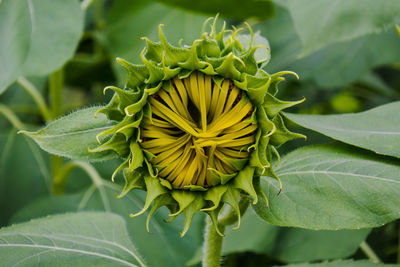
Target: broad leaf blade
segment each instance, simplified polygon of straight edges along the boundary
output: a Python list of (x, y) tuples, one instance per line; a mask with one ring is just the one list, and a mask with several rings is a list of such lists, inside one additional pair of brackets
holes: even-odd
[(261, 1), (253, 0), (242, 1), (240, 0), (207, 0), (192, 2), (193, 1), (177, 0), (157, 0), (166, 4), (175, 6), (179, 8), (183, 8), (212, 15), (219, 13), (223, 16), (230, 18), (239, 19), (245, 19), (249, 17), (264, 18), (268, 18), (274, 16), (274, 5), (272, 1), (268, 0)]
[(20, 75), (20, 69), (24, 62), (27, 56), (29, 47), (31, 30), (30, 23), (29, 9), (27, 1), (21, 0), (4, 0), (0, 2), (0, 61), (0, 94)]
[(30, 39), (30, 46), (28, 55), (22, 69), (22, 76), (36, 76), (48, 74), (60, 68), (66, 61), (72, 57), (78, 44), (83, 31), (84, 17), (84, 13), (80, 6), (79, 1), (75, 0), (66, 1), (62, 0), (43, 0), (39, 1), (30, 1), (30, 14), (32, 21), (32, 35)]
[(270, 256), (281, 261), (290, 263), (301, 262), (309, 262), (319, 260), (328, 260), (346, 258), (354, 254), (359, 249), (360, 243), (366, 239), (371, 230), (370, 229), (352, 230), (326, 231), (318, 231), (295, 228), (290, 228), (282, 227), (275, 242), (275, 247)]
[(32, 202), (36, 198), (48, 195), (51, 191), (51, 176), (48, 164), (49, 160), (49, 154), (43, 151), (31, 140), (27, 137), (16, 134), (16, 130), (11, 130), (7, 132), (0, 132), (0, 208), (1, 212), (0, 221), (0, 227), (7, 224), (11, 216), (18, 210), (27, 204)]
[(382, 3), (374, 0), (365, 0), (361, 6), (359, 0), (338, 0), (334, 1), (324, 0), (317, 1), (313, 0), (288, 0), (287, 5), (293, 19), (295, 27), (303, 43), (303, 53), (307, 55), (327, 45), (351, 40), (364, 35), (381, 32), (393, 26), (400, 21), (400, 6), (397, 0), (389, 0)]
[(104, 210), (108, 209), (121, 216), (126, 218), (127, 229), (133, 242), (141, 253), (146, 256), (146, 260), (150, 266), (184, 266), (184, 263), (192, 257), (194, 251), (201, 246), (202, 238), (201, 233), (203, 217), (199, 214), (195, 216), (189, 231), (184, 238), (179, 238), (179, 233), (182, 229), (183, 225), (183, 217), (178, 216), (172, 223), (165, 223), (162, 219), (169, 219), (168, 213), (167, 209), (161, 209), (154, 214), (150, 221), (150, 230), (152, 234), (147, 233), (145, 225), (146, 221), (146, 214), (133, 218), (127, 217), (131, 213), (135, 213), (141, 210), (144, 204), (145, 196), (144, 192), (135, 191), (130, 193), (120, 200), (114, 197), (121, 192), (122, 187), (104, 180), (104, 183), (97, 188), (93, 185), (83, 192), (76, 194), (68, 194), (61, 196), (53, 196), (37, 200), (26, 206), (17, 213), (10, 222), (14, 223), (18, 223), (50, 214), (56, 214), (64, 212), (73, 212), (85, 210)]
[(61, 67), (66, 61), (72, 57), (78, 44), (83, 31), (84, 16), (78, 0), (67, 1), (61, 0), (44, 0), (38, 1), (16, 0), (2, 0), (0, 4), (0, 88), (1, 93), (20, 76), (36, 76), (49, 74)]
[(397, 50), (400, 45), (400, 39), (394, 29), (379, 33), (373, 33), (343, 42), (330, 44), (303, 58), (299, 58), (301, 51), (302, 43), (295, 31), (293, 21), (287, 9), (279, 7), (275, 17), (265, 22), (259, 23), (254, 26), (254, 30), (260, 30), (263, 36), (266, 36), (270, 42), (272, 54), (271, 62), (266, 66), (266, 70), (271, 73), (287, 69), (294, 71), (301, 77), (301, 80), (306, 81), (310, 79), (314, 80), (319, 86), (327, 89), (331, 88), (342, 87), (348, 84), (355, 81), (367, 73), (373, 68), (384, 65), (400, 61), (400, 55)]
[(279, 186), (274, 180), (263, 176), (265, 190), (270, 201), (268, 209), (262, 200), (254, 207), (259, 216), (271, 223), (282, 226), (290, 226), (318, 230), (355, 229), (377, 227), (396, 219), (400, 218), (400, 167), (398, 163), (369, 154), (365, 151), (361, 151), (351, 147), (336, 144), (328, 145), (311, 146), (296, 150), (284, 157), (276, 171), (283, 184), (283, 190), (278, 196)]
[(124, 220), (119, 216), (109, 213), (102, 213), (88, 212), (82, 213), (68, 214), (48, 217), (31, 221), (26, 223), (14, 225), (0, 230), (0, 254), (8, 256), (2, 258), (2, 263), (6, 266), (23, 265), (47, 264), (55, 266), (71, 266), (75, 265), (82, 266), (147, 266), (129, 239)]
[(376, 152), (376, 153), (400, 158), (400, 118), (398, 115), (400, 108), (400, 102), (394, 102), (364, 112), (353, 114), (331, 115), (303, 115), (286, 113), (285, 115), (294, 122), (306, 128), (313, 130), (340, 141)]
[(106, 160), (117, 157), (117, 154), (112, 151), (97, 152), (93, 153), (89, 152), (89, 148), (93, 149), (99, 145), (96, 139), (96, 135), (112, 127), (113, 122), (109, 121), (104, 114), (95, 114), (100, 107), (92, 107), (76, 111), (51, 122), (44, 128), (36, 132), (22, 132), (32, 138), (42, 149), (50, 153), (61, 156), (79, 160), (94, 161)]

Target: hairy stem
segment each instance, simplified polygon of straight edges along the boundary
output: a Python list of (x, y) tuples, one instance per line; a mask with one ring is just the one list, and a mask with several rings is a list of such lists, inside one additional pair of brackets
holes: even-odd
[(362, 250), (367, 257), (373, 262), (378, 263), (382, 262), (381, 261), (380, 259), (368, 244), (364, 241), (360, 244), (361, 251)]
[(49, 110), (44, 99), (38, 90), (33, 84), (23, 77), (18, 77), (17, 82), (32, 98), (39, 108), (40, 112), (43, 117), (44, 120), (47, 121), (51, 120), (51, 115)]
[[(213, 267), (220, 266), (222, 247), (223, 240), (223, 236), (220, 236), (216, 231), (211, 219), (207, 216), (206, 221), (204, 240), (203, 246), (202, 267)], [(220, 225), (219, 228), (220, 232), (223, 234), (225, 230), (225, 225)]]
[[(203, 245), (202, 267), (213, 267), (220, 266), (222, 249), (223, 240), (224, 236), (221, 236), (215, 229), (215, 227), (209, 217), (207, 217), (206, 222)], [(235, 210), (229, 206), (223, 211), (218, 220), (218, 228), (223, 235), (226, 227), (226, 226), (234, 224), (238, 221), (238, 214), (236, 214)], [(241, 195), (239, 202), (239, 206), (240, 214), (243, 215), (246, 211), (250, 203), (250, 198), (246, 195)]]

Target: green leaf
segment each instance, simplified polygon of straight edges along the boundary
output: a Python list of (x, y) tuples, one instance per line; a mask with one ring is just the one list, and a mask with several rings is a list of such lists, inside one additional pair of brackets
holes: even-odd
[(51, 216), (45, 218), (33, 220), (26, 223), (14, 225), (6, 228), (0, 229), (0, 253), (7, 256), (2, 258), (2, 264), (7, 266), (16, 265), (27, 265), (46, 264), (56, 266), (70, 266), (74, 265), (85, 266), (147, 266), (128, 237), (125, 222), (121, 217), (110, 213), (92, 212), (80, 213)]
[[(207, 17), (164, 6), (164, 5), (149, 1), (139, 0), (134, 1), (124, 0), (119, 1), (114, 1), (112, 6), (106, 14), (104, 32), (99, 36), (99, 41), (102, 42), (113, 58), (120, 57), (136, 64), (142, 64), (140, 57), (140, 53), (145, 46), (146, 42), (138, 38), (145, 36), (152, 40), (158, 40), (158, 24), (165, 24), (163, 30), (169, 41), (177, 47), (180, 39), (184, 39), (184, 44), (191, 44), (192, 41), (199, 38), (203, 22)], [(114, 62), (114, 68), (119, 76), (120, 81), (124, 80), (125, 71)]]
[(193, 2), (189, 1), (181, 0), (157, 0), (157, 1), (180, 8), (182, 8), (204, 13), (209, 14), (213, 16), (218, 13), (225, 17), (237, 19), (245, 19), (250, 17), (263, 18), (268, 18), (274, 16), (274, 6), (272, 1), (266, 0), (262, 1), (252, 0), (245, 1), (237, 0), (206, 0)]
[(303, 46), (303, 55), (307, 55), (319, 49), (328, 45), (351, 40), (366, 35), (373, 33), (379, 33), (392, 27), (400, 21), (400, 6), (397, 0), (388, 0), (383, 3), (378, 2), (374, 0), (365, 0), (361, 6), (359, 0), (340, 0), (334, 1), (324, 0), (320, 1), (310, 0), (288, 0), (286, 4), (292, 17), (297, 32), (302, 40)]
[(29, 44), (30, 40), (29, 37), (31, 33), (29, 11), (28, 5), (27, 1), (21, 0), (4, 0), (0, 2), (0, 61), (0, 94), (18, 77), (20, 69), (24, 62), (28, 54)]
[(309, 55), (302, 58), (298, 58), (301, 52), (301, 41), (295, 32), (293, 22), (287, 9), (278, 6), (277, 11), (277, 16), (265, 22), (259, 23), (254, 26), (254, 30), (260, 30), (262, 35), (267, 37), (270, 43), (272, 56), (271, 61), (266, 67), (266, 70), (271, 73), (287, 69), (294, 71), (299, 74), (301, 80), (306, 81), (312, 79), (321, 87), (338, 87), (346, 85), (358, 79), (369, 72), (372, 68), (395, 62), (400, 61), (400, 55), (397, 50), (400, 45), (400, 41), (394, 29), (390, 29), (386, 32), (364, 35), (348, 41), (331, 44)]
[(35, 145), (33, 141), (23, 135), (16, 136), (16, 130), (12, 130), (7, 132), (1, 131), (0, 134), (0, 207), (1, 214), (0, 219), (0, 226), (7, 225), (11, 217), (16, 211), (39, 197), (47, 196), (51, 191), (51, 178), (48, 163), (50, 159), (48, 154)]
[[(184, 238), (179, 238), (179, 232), (182, 231), (184, 221), (183, 216), (179, 216), (172, 222), (167, 224), (162, 220), (170, 218), (168, 210), (163, 208), (158, 211), (151, 217), (150, 224), (151, 235), (147, 232), (145, 227), (147, 214), (133, 218), (128, 217), (130, 213), (135, 213), (141, 210), (144, 204), (146, 196), (144, 192), (137, 191), (127, 194), (124, 198), (120, 199), (114, 197), (121, 192), (122, 187), (103, 180), (104, 183), (97, 187), (93, 185), (81, 193), (47, 197), (33, 202), (22, 209), (12, 218), (11, 222), (16, 223), (25, 221), (50, 214), (56, 214), (66, 212), (73, 212), (87, 210), (110, 210), (126, 218), (127, 228), (130, 235), (139, 251), (146, 256), (146, 260), (150, 266), (184, 266), (184, 263), (192, 257), (194, 251), (201, 246), (202, 238), (201, 232), (202, 226), (203, 216), (196, 215), (189, 231)], [(76, 181), (75, 177), (71, 177), (71, 182)]]
[(400, 118), (397, 114), (400, 109), (400, 101), (384, 105), (378, 107), (364, 112), (354, 114), (332, 115), (315, 115), (285, 114), (289, 119), (306, 128), (313, 130), (340, 141), (376, 152), (376, 153), (400, 158)]
[(95, 115), (96, 111), (101, 107), (92, 107), (76, 111), (51, 122), (45, 127), (38, 131), (34, 132), (22, 132), (33, 139), (43, 150), (56, 155), (79, 160), (96, 161), (106, 160), (117, 157), (117, 154), (109, 150), (95, 153), (89, 152), (89, 148), (93, 149), (99, 145), (96, 139), (96, 135), (103, 131), (112, 127), (113, 123), (107, 119), (105, 115), (100, 113)]
[(0, 62), (2, 62), (0, 68), (0, 93), (3, 91), (20, 76), (38, 76), (48, 74), (60, 68), (69, 59), (73, 56), (83, 31), (83, 25), (84, 19), (83, 12), (80, 7), (79, 1), (47, 0), (36, 1), (18, 0), (5, 0), (0, 3), (0, 36), (2, 36), (0, 43)]
[(254, 207), (258, 215), (272, 224), (283, 226), (290, 226), (318, 230), (355, 229), (377, 227), (387, 223), (400, 217), (400, 197), (398, 193), (400, 189), (400, 166), (397, 161), (391, 161), (354, 148), (338, 144), (328, 145), (311, 146), (299, 149), (285, 156), (281, 161), (280, 166), (275, 170), (283, 185), (283, 190), (278, 196), (279, 184), (272, 178), (262, 177), (265, 182), (264, 188), (269, 200), (269, 209), (262, 199)]
[(376, 263), (366, 260), (360, 260), (356, 261), (350, 260), (338, 260), (336, 261), (329, 262), (315, 263), (305, 263), (297, 264), (285, 265), (288, 267), (382, 267), (395, 267), (399, 265), (394, 264), (390, 264)]
[(370, 232), (370, 229), (354, 230), (324, 231), (318, 231), (295, 228), (286, 228), (280, 228), (278, 237), (275, 241), (275, 247), (270, 256), (284, 262), (292, 263), (297, 262), (305, 262), (318, 260), (322, 260), (346, 258), (354, 254), (359, 247), (361, 242), (364, 241)]
[(370, 71), (372, 68), (400, 61), (400, 55), (397, 48), (400, 47), (400, 39), (396, 34), (395, 29), (391, 29), (384, 33), (366, 35), (350, 41), (336, 44), (329, 45), (323, 49), (316, 52), (305, 58), (301, 58), (291, 65), (291, 69), (297, 72), (302, 79), (312, 78), (320, 85), (326, 87), (336, 87), (343, 86), (356, 80)]
[(32, 24), (32, 34), (30, 38), (30, 45), (28, 55), (22, 69), (22, 76), (37, 76), (49, 74), (63, 66), (65, 62), (73, 56), (78, 44), (83, 31), (84, 17), (84, 13), (80, 7), (79, 1), (75, 0), (66, 1), (62, 0), (41, 0), (39, 1), (27, 1), (29, 4), (30, 13)]

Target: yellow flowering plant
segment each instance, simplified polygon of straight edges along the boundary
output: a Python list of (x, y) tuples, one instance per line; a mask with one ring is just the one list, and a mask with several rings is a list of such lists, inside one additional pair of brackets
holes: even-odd
[[(109, 85), (103, 91), (114, 90), (114, 95), (109, 104), (96, 112), (106, 114), (109, 120), (117, 122), (114, 126), (100, 133), (96, 137), (100, 145), (89, 150), (94, 153), (112, 150), (125, 160), (115, 171), (112, 180), (120, 170), (124, 174), (125, 186), (119, 197), (124, 196), (134, 189), (147, 190), (146, 202), (142, 210), (131, 217), (142, 214), (151, 206), (147, 222), (147, 230), (150, 216), (160, 207), (167, 206), (171, 211), (171, 221), (182, 212), (186, 220), (182, 236), (188, 231), (193, 216), (199, 211), (204, 211), (209, 215), (218, 233), (222, 235), (218, 227), (218, 216), (226, 202), (236, 213), (239, 228), (241, 213), (239, 199), (249, 195), (255, 205), (260, 196), (268, 202), (259, 184), (259, 175), (267, 175), (279, 180), (272, 168), (272, 155), (279, 157), (277, 147), (291, 139), (305, 136), (288, 131), (280, 111), (304, 101), (287, 102), (275, 98), (278, 84), (285, 79), (281, 75), (296, 73), (285, 71), (269, 74), (260, 68), (269, 61), (269, 47), (266, 43), (257, 45), (251, 27), (247, 24), (249, 35), (240, 35), (241, 29), (226, 30), (225, 25), (217, 32), (217, 18), (211, 18), (204, 23), (201, 39), (196, 40), (189, 46), (184, 45), (174, 46), (168, 42), (162, 31), (163, 25), (159, 26), (159, 43), (143, 37), (147, 45), (141, 52), (142, 65), (136, 65), (120, 58), (116, 60), (127, 70), (127, 78), (124, 89)], [(256, 50), (263, 50), (263, 58), (256, 58)], [(210, 32), (205, 31), (211, 20)]]

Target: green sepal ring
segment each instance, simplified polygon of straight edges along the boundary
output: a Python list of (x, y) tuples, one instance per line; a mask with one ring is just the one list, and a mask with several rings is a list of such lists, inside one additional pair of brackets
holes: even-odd
[[(89, 150), (94, 153), (112, 149), (125, 161), (112, 174), (112, 181), (118, 172), (123, 171), (125, 185), (118, 197), (123, 197), (134, 188), (147, 191), (146, 201), (142, 210), (130, 217), (141, 215), (149, 209), (146, 228), (149, 232), (149, 219), (161, 206), (166, 206), (171, 210), (170, 221), (183, 212), (185, 223), (181, 236), (187, 232), (193, 217), (199, 211), (204, 211), (210, 216), (218, 233), (217, 218), (225, 202), (237, 213), (238, 228), (240, 224), (241, 211), (238, 200), (245, 195), (251, 197), (254, 205), (260, 196), (268, 203), (260, 185), (260, 175), (270, 176), (280, 182), (271, 165), (273, 154), (279, 159), (277, 147), (292, 139), (306, 136), (289, 131), (285, 126), (281, 111), (304, 101), (281, 101), (275, 97), (278, 84), (284, 80), (283, 75), (291, 74), (299, 78), (295, 72), (286, 71), (270, 74), (261, 69), (270, 59), (270, 50), (267, 42), (256, 44), (255, 35), (248, 24), (249, 35), (238, 34), (241, 29), (225, 30), (225, 22), (220, 32), (215, 31), (217, 18), (211, 18), (205, 21), (200, 39), (194, 41), (191, 46), (174, 46), (169, 44), (162, 31), (163, 25), (159, 26), (159, 42), (154, 42), (145, 37), (146, 46), (141, 53), (142, 65), (136, 65), (120, 58), (116, 60), (128, 71), (125, 88), (110, 86), (103, 89), (115, 91), (108, 105), (97, 111), (118, 124), (96, 136), (100, 146)], [(210, 33), (203, 31), (212, 20)]]

